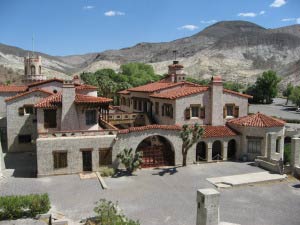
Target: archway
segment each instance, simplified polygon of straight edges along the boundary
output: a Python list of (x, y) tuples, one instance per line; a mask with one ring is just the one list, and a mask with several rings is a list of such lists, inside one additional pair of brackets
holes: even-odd
[(174, 151), (170, 142), (165, 138), (161, 136), (155, 135), (147, 138), (142, 141), (138, 146), (136, 150), (137, 151), (142, 151), (143, 153), (143, 160), (142, 167), (148, 167), (167, 166), (173, 166), (175, 163), (175, 156)]
[(232, 160), (235, 158), (236, 150), (236, 141), (233, 139), (228, 142), (228, 146), (227, 159)]
[(196, 159), (197, 163), (199, 161), (205, 161), (207, 160), (206, 149), (207, 149), (206, 144), (206, 143), (202, 141), (198, 143), (196, 147)]
[(218, 140), (214, 142), (212, 146), (212, 160), (221, 160), (222, 158), (222, 145), (221, 141)]
[(289, 164), (291, 160), (291, 137), (287, 136), (284, 139), (284, 154), (283, 161), (284, 159), (284, 164)]

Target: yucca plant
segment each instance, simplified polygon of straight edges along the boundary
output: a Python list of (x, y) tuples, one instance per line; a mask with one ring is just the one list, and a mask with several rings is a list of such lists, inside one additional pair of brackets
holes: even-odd
[(138, 169), (141, 165), (143, 161), (142, 160), (142, 152), (137, 151), (134, 153), (132, 148), (128, 149), (125, 148), (122, 152), (118, 153), (117, 157), (125, 167), (128, 173), (131, 174)]

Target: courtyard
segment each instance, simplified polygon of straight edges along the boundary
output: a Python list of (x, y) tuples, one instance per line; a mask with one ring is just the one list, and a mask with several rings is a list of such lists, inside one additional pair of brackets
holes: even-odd
[[(129, 218), (138, 219), (144, 225), (196, 225), (196, 191), (200, 188), (215, 188), (205, 178), (264, 171), (248, 163), (232, 162), (221, 162), (196, 165), (191, 165), (185, 168), (179, 167), (142, 169), (136, 172), (135, 176), (112, 178), (104, 178), (109, 190), (103, 190), (96, 178), (80, 180), (79, 175), (67, 175), (38, 178), (29, 178), (13, 176), (15, 170), (11, 169), (6, 170), (4, 174), (6, 178), (0, 180), (1, 195), (11, 195), (35, 193), (49, 193), (53, 212), (58, 212), (77, 223), (82, 219), (93, 216), (94, 203), (101, 198), (119, 202), (120, 207)], [(244, 186), (227, 189), (221, 189), (220, 216), (222, 221), (251, 225), (280, 225), (284, 224), (291, 225), (298, 225), (300, 220), (299, 210), (300, 206), (300, 190), (299, 181), (289, 178), (287, 181)]]

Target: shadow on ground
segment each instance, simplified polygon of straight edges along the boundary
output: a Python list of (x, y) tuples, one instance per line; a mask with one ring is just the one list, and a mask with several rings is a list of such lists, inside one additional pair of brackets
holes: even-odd
[(172, 175), (178, 172), (177, 168), (182, 167), (180, 166), (174, 166), (176, 167), (166, 168), (154, 168), (154, 170), (161, 170), (156, 173), (154, 173), (151, 175), (155, 175), (164, 176), (166, 174)]
[(12, 176), (17, 177), (27, 178), (36, 177), (37, 166), (36, 165), (36, 154), (29, 152), (25, 152), (27, 153), (6, 153), (4, 157), (5, 168), (10, 170), (14, 170)]

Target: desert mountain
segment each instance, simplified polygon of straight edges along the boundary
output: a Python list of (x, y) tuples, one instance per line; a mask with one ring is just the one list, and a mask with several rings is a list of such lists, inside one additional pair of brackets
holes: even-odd
[[(242, 21), (223, 21), (212, 25), (192, 36), (175, 40), (170, 42), (156, 43), (140, 43), (132, 47), (116, 50), (110, 50), (99, 53), (91, 53), (83, 55), (76, 55), (60, 57), (56, 56), (52, 56), (40, 53), (44, 59), (43, 64), (47, 69), (49, 74), (71, 74), (76, 72), (89, 71), (95, 71), (101, 68), (109, 68), (118, 69), (121, 64), (129, 62), (145, 62), (153, 65), (157, 73), (163, 74), (173, 58), (173, 50), (177, 50), (177, 57), (185, 67), (186, 73), (190, 76), (197, 78), (209, 78), (211, 75), (218, 74), (222, 75), (225, 80), (237, 80), (245, 83), (254, 81), (257, 75), (260, 75), (264, 71), (270, 69), (277, 71), (279, 75), (283, 77), (283, 83), (290, 81), (300, 84), (300, 25), (289, 26), (273, 29), (267, 29), (250, 22)], [(22, 69), (23, 57), (29, 52), (18, 48), (5, 45), (0, 45), (0, 63), (8, 67), (15, 69)]]

